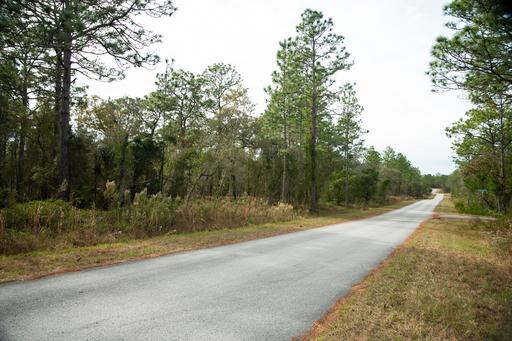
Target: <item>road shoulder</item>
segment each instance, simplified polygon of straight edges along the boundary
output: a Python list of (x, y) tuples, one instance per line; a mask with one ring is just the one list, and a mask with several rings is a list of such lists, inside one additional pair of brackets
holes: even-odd
[[(313, 327), (310, 333), (300, 338), (307, 340), (332, 340), (429, 339), (436, 340), (459, 339), (505, 339), (512, 334), (512, 288), (509, 284), (512, 280), (512, 233), (494, 226), (494, 222), (475, 221), (464, 219), (453, 219), (435, 218), (427, 221), (378, 268), (352, 289), (352, 293), (341, 300), (320, 320)], [(450, 211), (450, 202), (445, 200), (436, 210), (440, 213)]]
[(391, 205), (364, 210), (360, 209), (344, 209), (340, 211), (331, 211), (325, 215), (302, 218), (289, 221), (247, 226), (236, 228), (178, 234), (170, 234), (158, 237), (85, 247), (79, 247), (24, 253), (6, 256), (0, 256), (0, 283), (9, 281), (34, 279), (46, 276), (65, 272), (78, 271), (89, 268), (114, 264), (135, 260), (151, 258), (176, 253), (264, 238), (311, 229), (333, 224), (363, 219), (385, 213), (405, 206), (414, 203), (414, 200), (408, 200)]

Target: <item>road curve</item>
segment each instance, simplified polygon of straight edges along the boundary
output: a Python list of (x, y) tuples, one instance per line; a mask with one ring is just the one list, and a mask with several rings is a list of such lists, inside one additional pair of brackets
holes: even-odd
[(434, 207), (442, 198), (441, 193), (431, 200), (423, 200), (398, 210), (367, 219), (263, 239), (162, 257), (52, 276), (32, 281), (7, 283), (0, 286), (0, 340), (275, 340), (287, 340), (308, 330), (314, 321), (320, 318), (338, 298), (344, 295), (373, 268), (377, 265), (423, 221), (431, 216)]

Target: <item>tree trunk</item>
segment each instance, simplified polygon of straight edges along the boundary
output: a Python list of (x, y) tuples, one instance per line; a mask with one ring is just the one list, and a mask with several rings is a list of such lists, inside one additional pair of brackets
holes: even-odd
[(287, 194), (287, 160), (288, 146), (288, 140), (287, 117), (287, 103), (285, 97), (285, 107), (283, 113), (283, 137), (285, 149), (283, 154), (282, 165), (283, 169), (282, 173), (281, 200), (283, 203), (288, 201)]
[(230, 191), (230, 194), (232, 198), (236, 200), (237, 198), (236, 180), (236, 177), (234, 173), (231, 173)]
[(186, 204), (184, 205), (188, 206), (188, 204), (196, 188), (198, 183), (201, 179), (203, 177), (208, 177), (209, 175), (203, 172), (199, 174), (199, 175), (192, 184), (191, 188), (188, 191), (186, 197), (186, 201), (185, 199)]
[(96, 206), (98, 190), (98, 177), (101, 173), (101, 169), (99, 164), (98, 161), (97, 150), (95, 147), (94, 152), (94, 163), (93, 190), (93, 203), (94, 207)]
[[(54, 75), (54, 108), (53, 131), (53, 144), (50, 153), (50, 162), (59, 162), (60, 154), (60, 117), (62, 97), (62, 79), (63, 75), (62, 66), (62, 52), (60, 48), (55, 48), (56, 57)], [(60, 179), (60, 167), (59, 169), (59, 174), (52, 174), (52, 178), (47, 180), (53, 188), (58, 188)], [(50, 189), (47, 183), (47, 191), (46, 196), (50, 197)]]
[(287, 155), (289, 147), (288, 142), (288, 129), (287, 125), (288, 113), (288, 95), (286, 87), (287, 83), (287, 72), (286, 66), (283, 71), (283, 90), (284, 94), (283, 103), (284, 108), (283, 113), (283, 140), (285, 149), (283, 155), (282, 165), (283, 169), (282, 174), (281, 199), (280, 197), (281, 202), (287, 202)]
[(318, 211), (317, 183), (317, 166), (316, 157), (317, 149), (316, 151), (317, 129), (317, 103), (316, 92), (317, 91), (313, 90), (312, 102), (311, 121), (311, 137), (310, 144), (311, 174), (311, 184), (310, 203), (310, 207), (309, 209), (310, 213), (317, 213)]
[[(5, 171), (4, 166), (5, 168), (5, 164), (7, 149), (7, 132), (0, 135), (0, 186), (3, 187), (6, 185), (6, 181), (4, 173)], [(2, 123), (6, 119), (7, 113), (6, 102), (4, 102), (3, 96), (0, 96), (0, 119)]]
[(163, 177), (164, 170), (165, 152), (165, 146), (162, 142), (161, 149), (162, 147), (160, 158), (159, 177), (159, 186), (160, 190), (159, 190), (163, 195), (163, 183), (164, 175)]
[(7, 154), (7, 140), (4, 134), (1, 138), (0, 149), (0, 186), (2, 186), (2, 187), (6, 185), (4, 171), (5, 173), (5, 162)]
[(209, 197), (213, 197), (214, 185), (213, 183), (214, 179), (214, 175), (208, 177), (208, 185)]
[[(16, 148), (9, 148), (10, 150), (10, 159), (9, 163), (10, 165), (10, 169), (9, 174), (10, 172), (9, 181), (9, 187), (11, 191), (15, 190), (15, 180), (16, 182), (15, 175), (15, 171), (11, 171), (13, 170), (13, 166), (11, 165), (15, 165), (17, 158), (17, 152)], [(16, 137), (13, 143), (15, 146), (18, 141), (17, 142), (17, 137)]]
[(316, 53), (316, 44), (313, 39), (312, 54), (312, 73), (311, 77), (312, 81), (312, 94), (311, 98), (312, 102), (311, 115), (311, 134), (310, 147), (311, 169), (311, 182), (310, 205), (309, 213), (318, 213), (318, 209), (317, 166), (316, 157), (317, 149), (316, 151), (317, 133), (317, 104), (318, 99), (316, 77), (316, 68), (315, 70), (317, 54)]
[[(225, 178), (226, 176), (226, 172), (228, 171), (222, 170), (221, 169), (221, 174), (219, 174), (220, 180), (219, 178), (218, 189), (216, 195), (217, 197), (220, 196), (224, 195), (223, 191)], [(228, 192), (229, 194), (229, 191)]]
[(507, 184), (506, 157), (506, 150), (504, 130), (505, 130), (504, 115), (503, 110), (499, 108), (500, 116), (500, 153), (499, 158), (500, 188), (500, 192), (498, 197), (499, 205), (499, 210), (502, 212), (507, 213), (509, 208), (510, 201), (512, 196), (510, 192), (507, 188)]
[(251, 176), (250, 162), (250, 158), (249, 157), (246, 161), (246, 173), (245, 190), (245, 194), (248, 196), (252, 195), (251, 194), (250, 190), (251, 190), (250, 184)]
[(59, 150), (60, 122), (60, 116), (62, 97), (62, 79), (63, 75), (62, 66), (62, 53), (61, 49), (57, 48), (55, 49), (56, 57), (55, 69), (54, 80), (54, 124), (53, 128), (55, 143), (55, 148), (52, 148), (52, 160), (55, 160), (59, 154)]
[(125, 203), (124, 197), (125, 185), (126, 163), (126, 152), (128, 145), (128, 140), (129, 136), (126, 134), (123, 139), (123, 141), (121, 147), (121, 151), (119, 167), (118, 190), (118, 198), (120, 207), (123, 207)]
[(283, 156), (282, 163), (283, 170), (282, 173), (281, 195), (280, 201), (284, 203), (287, 202), (286, 192), (287, 192), (286, 188), (287, 188), (286, 184), (287, 178), (287, 158), (286, 151)]
[(26, 130), (26, 117), (23, 117), (20, 126), (20, 131), (18, 147), (18, 155), (16, 169), (16, 181), (15, 185), (16, 195), (19, 201), (23, 200), (22, 190), (24, 179), (24, 166), (25, 152)]
[(346, 148), (345, 153), (345, 182), (344, 186), (345, 196), (345, 207), (348, 207), (349, 201), (349, 174), (348, 155), (348, 148)]
[[(64, 27), (63, 62), (62, 60), (63, 75), (61, 99), (60, 118), (60, 140), (59, 185), (59, 197), (64, 200), (68, 201), (70, 193), (70, 174), (69, 155), (70, 125), (71, 89), (71, 64), (72, 66), (71, 57), (72, 52), (71, 49), (71, 34), (69, 24), (65, 22)], [(70, 0), (64, 0), (64, 11), (68, 10), (70, 6)]]
[(28, 90), (25, 85), (22, 90), (22, 102), (24, 111), (21, 118), (20, 127), (20, 135), (18, 147), (18, 160), (17, 165), (16, 188), (16, 194), (19, 200), (23, 200), (22, 189), (24, 181), (24, 169), (26, 136), (28, 128), (28, 124), (29, 102)]

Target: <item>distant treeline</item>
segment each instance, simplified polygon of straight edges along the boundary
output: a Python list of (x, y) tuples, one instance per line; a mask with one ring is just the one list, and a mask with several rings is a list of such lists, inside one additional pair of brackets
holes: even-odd
[[(439, 177), (423, 176), (404, 155), (389, 148), (380, 153), (364, 144), (363, 138), (367, 131), (362, 126), (360, 116), (363, 109), (358, 103), (353, 84), (337, 85), (334, 76), (352, 65), (341, 35), (333, 33), (333, 22), (318, 11), (307, 10), (303, 13), (294, 37), (283, 40), (277, 53), (277, 65), (267, 92), (269, 97), (266, 110), (260, 115), (256, 115), (241, 76), (232, 65), (217, 63), (196, 74), (175, 67), (171, 61), (156, 79), (157, 89), (141, 98), (108, 99), (90, 96), (73, 81), (77, 75), (112, 80), (121, 77), (126, 67), (157, 63), (157, 56), (144, 53), (145, 48), (159, 41), (159, 37), (137, 24), (137, 16), (145, 13), (154, 16), (169, 16), (176, 10), (170, 1), (119, 1), (114, 3), (67, 0), (58, 2), (8, 0), (1, 3), (0, 62), (0, 205), (5, 207), (20, 202), (44, 199), (59, 198), (81, 208), (95, 207), (105, 209), (128, 206), (138, 193), (168, 197), (180, 203), (174, 206), (184, 209), (196, 199), (229, 197), (231, 201), (247, 196), (260, 198), (270, 204), (282, 202), (305, 207), (317, 213), (319, 200), (348, 205), (385, 203), (389, 196), (422, 196), (442, 183)], [(100, 61), (108, 57), (118, 63), (104, 64)]]

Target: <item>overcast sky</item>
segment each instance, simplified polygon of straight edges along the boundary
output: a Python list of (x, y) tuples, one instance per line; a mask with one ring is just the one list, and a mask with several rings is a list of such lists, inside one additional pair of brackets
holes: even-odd
[[(424, 173), (450, 173), (454, 168), (450, 141), (444, 134), (445, 127), (462, 116), (470, 104), (456, 93), (432, 93), (429, 77), (425, 75), (430, 59), (430, 49), (437, 36), (448, 33), (443, 23), (448, 19), (442, 16), (443, 0), (313, 0), (267, 0), (251, 1), (229, 0), (174, 0), (178, 10), (171, 18), (147, 21), (149, 28), (163, 35), (163, 44), (154, 48), (163, 59), (174, 59), (176, 67), (199, 73), (214, 62), (232, 63), (241, 74), (259, 113), (264, 110), (266, 95), (262, 89), (270, 83), (279, 41), (294, 34), (302, 12), (307, 8), (322, 11), (326, 17), (333, 18), (336, 33), (343, 35), (354, 65), (349, 71), (340, 72), (338, 82), (355, 82), (359, 99), (364, 108), (363, 123), (370, 132), (366, 137), (367, 143), (382, 151), (387, 145), (403, 153)], [(128, 70), (125, 80), (112, 83), (88, 82), (90, 93), (105, 97), (142, 96), (154, 89), (155, 74), (164, 69), (162, 64), (154, 70), (138, 69)]]

